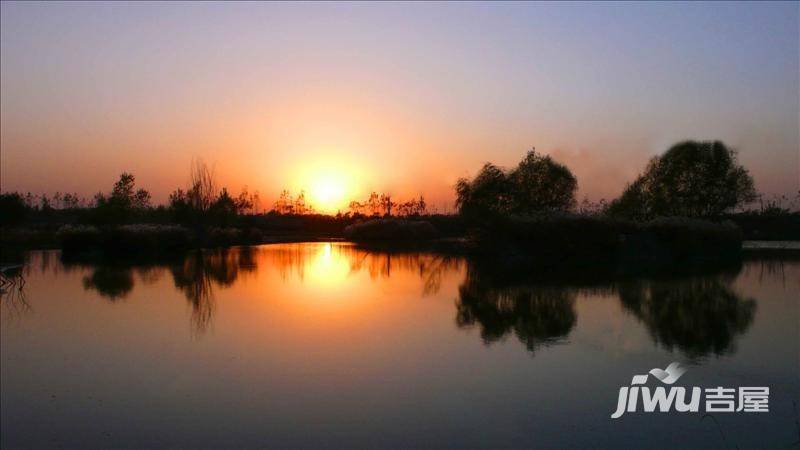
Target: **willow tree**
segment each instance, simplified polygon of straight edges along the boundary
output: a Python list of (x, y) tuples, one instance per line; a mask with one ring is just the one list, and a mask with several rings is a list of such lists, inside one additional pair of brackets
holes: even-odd
[(714, 217), (754, 200), (756, 196), (753, 180), (747, 170), (738, 163), (736, 152), (719, 141), (684, 141), (673, 146), (664, 154), (651, 160), (643, 173), (634, 182), (627, 186), (623, 194), (609, 205), (609, 214), (634, 218), (645, 218), (663, 216)]
[(576, 205), (575, 195), (577, 188), (577, 180), (566, 166), (555, 161), (550, 156), (538, 154), (532, 149), (509, 175), (510, 184), (512, 189), (511, 203), (513, 212), (519, 213), (568, 211)]
[(571, 210), (576, 203), (575, 194), (577, 187), (577, 180), (566, 166), (555, 161), (551, 157), (539, 154), (532, 149), (512, 171), (506, 171), (490, 163), (486, 163), (476, 176), (471, 180), (463, 178), (458, 181), (456, 187), (456, 205), (462, 215), (475, 216), (487, 214), (518, 214), (523, 215), (527, 214), (561, 212)]

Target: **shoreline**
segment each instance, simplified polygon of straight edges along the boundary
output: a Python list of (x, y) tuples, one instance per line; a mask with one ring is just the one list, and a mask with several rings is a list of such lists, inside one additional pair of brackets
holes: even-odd
[[(166, 224), (135, 224), (112, 227), (68, 226), (52, 229), (4, 228), (0, 240), (0, 263), (14, 263), (25, 251), (59, 249), (68, 255), (97, 254), (125, 258), (174, 257), (190, 250), (305, 242), (350, 242), (365, 250), (394, 253), (413, 252), (433, 252), (445, 255), (491, 257), (508, 264), (546, 266), (620, 264), (666, 265), (686, 262), (691, 264), (739, 258), (744, 254), (800, 254), (800, 240), (748, 240), (735, 225), (683, 218), (665, 219), (641, 223), (615, 221), (602, 218), (576, 216), (572, 217), (519, 218), (501, 219), (467, 230), (440, 233), (422, 218), (412, 221), (405, 219), (379, 219), (360, 223), (366, 226), (344, 228), (341, 233), (336, 230), (272, 230), (255, 227), (195, 228)], [(419, 223), (432, 229), (426, 234), (411, 233)]]

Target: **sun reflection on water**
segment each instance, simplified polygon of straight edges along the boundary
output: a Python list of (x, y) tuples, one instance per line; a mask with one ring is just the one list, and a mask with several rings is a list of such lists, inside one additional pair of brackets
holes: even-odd
[(348, 276), (350, 272), (350, 266), (347, 256), (342, 253), (339, 247), (334, 248), (331, 243), (325, 243), (316, 253), (306, 267), (306, 275), (308, 280), (313, 284), (321, 286), (330, 287), (341, 284)]

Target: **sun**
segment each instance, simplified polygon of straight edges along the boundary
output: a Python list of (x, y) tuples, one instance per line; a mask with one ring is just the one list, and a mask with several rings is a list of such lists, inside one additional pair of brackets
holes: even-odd
[(305, 155), (295, 163), (294, 169), (288, 172), (289, 187), (292, 192), (304, 192), (307, 205), (313, 206), (314, 211), (325, 214), (334, 214), (347, 211), (350, 201), (358, 199), (363, 196), (365, 180), (365, 173), (361, 164), (339, 153)]
[(321, 210), (333, 210), (340, 206), (344, 200), (346, 190), (347, 182), (341, 174), (335, 172), (318, 174), (312, 181), (309, 190), (309, 196), (313, 205)]
[(334, 214), (338, 211), (346, 211), (351, 200), (358, 197), (359, 193), (360, 180), (359, 171), (356, 166), (348, 165), (341, 163), (321, 163), (303, 166), (296, 176), (294, 186), (297, 191), (304, 191), (308, 203), (318, 212), (328, 214)]

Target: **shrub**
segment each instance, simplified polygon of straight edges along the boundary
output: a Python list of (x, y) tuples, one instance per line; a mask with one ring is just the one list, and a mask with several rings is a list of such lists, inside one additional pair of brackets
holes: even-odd
[(93, 226), (79, 225), (64, 225), (57, 230), (56, 237), (64, 251), (77, 251), (100, 246), (102, 243), (102, 235), (99, 229)]
[(715, 223), (703, 220), (673, 217), (657, 219), (647, 223), (643, 228), (644, 233), (651, 235), (657, 240), (660, 245), (670, 250), (675, 258), (679, 259), (693, 254), (704, 253), (711, 253), (728, 254), (739, 251), (741, 247), (742, 235), (741, 230), (732, 222)]
[(92, 226), (68, 225), (62, 226), (57, 232), (58, 239), (65, 252), (71, 252), (98, 249), (115, 252), (127, 252), (132, 254), (143, 253), (158, 253), (190, 247), (192, 240), (192, 236), (189, 230), (181, 226), (169, 225), (138, 224), (134, 225), (125, 225), (103, 230)]
[(604, 218), (564, 214), (566, 215), (513, 216), (495, 219), (485, 227), (477, 230), (475, 237), (482, 248), (492, 251), (519, 253), (523, 253), (543, 259), (558, 259), (576, 256), (591, 256), (604, 257), (614, 253), (619, 247), (622, 235), (635, 229), (633, 224)]
[(345, 228), (344, 232), (346, 237), (351, 240), (356, 241), (391, 240), (403, 241), (414, 240), (427, 240), (439, 237), (438, 231), (428, 221), (419, 221), (399, 219), (375, 219), (350, 225)]
[(109, 247), (114, 250), (139, 251), (158, 252), (189, 247), (192, 239), (189, 230), (181, 226), (173, 225), (137, 224), (120, 226), (110, 230), (110, 236)]
[(737, 255), (741, 247), (741, 232), (735, 224), (728, 222), (721, 224), (696, 219), (678, 218), (665, 218), (643, 223), (638, 223), (607, 218), (569, 215), (526, 217), (515, 216), (498, 218), (475, 231), (473, 238), (481, 252), (528, 259), (532, 258), (541, 262), (554, 265), (570, 260), (590, 263), (615, 260), (621, 258), (630, 263), (643, 262), (660, 262), (671, 263), (693, 259), (712, 259)]
[(0, 194), (0, 226), (11, 226), (20, 224), (25, 218), (28, 212), (28, 208), (24, 200), (20, 194), (16, 192), (10, 193)]

